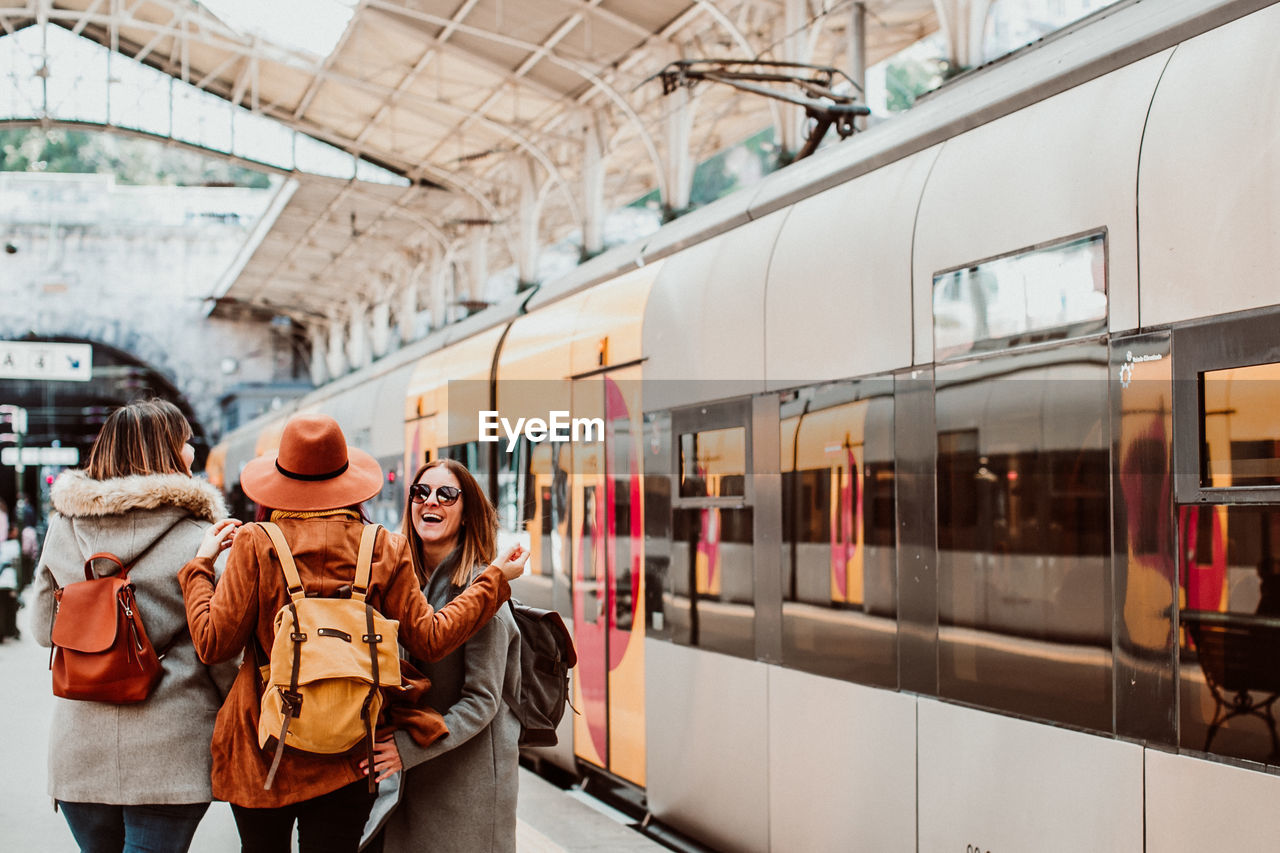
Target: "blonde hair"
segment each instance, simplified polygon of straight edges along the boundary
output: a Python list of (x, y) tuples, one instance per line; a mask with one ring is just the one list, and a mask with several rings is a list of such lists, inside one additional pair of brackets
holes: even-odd
[[(421, 466), (410, 481), (410, 485), (418, 483), (427, 470), (443, 467), (455, 476), (462, 490), (462, 525), (459, 531), (461, 554), (451, 580), (454, 586), (462, 587), (469, 584), (473, 568), (478, 564), (491, 562), (495, 558), (497, 526), (497, 512), (473, 476), (465, 466), (455, 460), (444, 458), (429, 462)], [(413, 566), (420, 583), (425, 585), (429, 577), (422, 559), (422, 540), (413, 524), (412, 501), (407, 499), (403, 523), (403, 533), (410, 541)]]
[(86, 472), (92, 479), (103, 480), (135, 475), (166, 474), (189, 474), (182, 457), (183, 447), (192, 435), (191, 427), (180, 410), (170, 402), (158, 398), (132, 402), (112, 412), (106, 420), (89, 453)]

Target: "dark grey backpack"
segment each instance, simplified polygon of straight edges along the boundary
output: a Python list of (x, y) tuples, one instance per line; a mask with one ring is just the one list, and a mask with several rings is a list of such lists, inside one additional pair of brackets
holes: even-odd
[(512, 599), (508, 603), (520, 634), (521, 660), (521, 676), (519, 696), (504, 692), (504, 699), (519, 719), (522, 727), (519, 743), (520, 747), (548, 747), (557, 744), (557, 728), (569, 699), (569, 671), (576, 665), (577, 655), (570, 635), (559, 613), (524, 605)]

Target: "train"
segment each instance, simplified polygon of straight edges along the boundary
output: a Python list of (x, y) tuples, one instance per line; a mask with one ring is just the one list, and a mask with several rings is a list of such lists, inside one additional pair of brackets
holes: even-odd
[(288, 414), (325, 411), (388, 472), (384, 492), (366, 506), (372, 518), (398, 530), (408, 478), (422, 461), (447, 455), (472, 467), (498, 507), (503, 537), (525, 540), (534, 554), (516, 596), (564, 614), (580, 655), (560, 744), (538, 760), (634, 792), (647, 824), (714, 850), (1211, 850), (1279, 835), (1280, 755), (1272, 706), (1280, 692), (1280, 637), (1270, 603), (1280, 599), (1280, 332), (1280, 5), (1256, 0), (1117, 2), (1044, 41), (954, 79), (907, 112), (581, 265), (569, 273), (450, 325), (225, 436), (209, 457), (209, 477), (237, 500), (239, 469), (275, 444)]

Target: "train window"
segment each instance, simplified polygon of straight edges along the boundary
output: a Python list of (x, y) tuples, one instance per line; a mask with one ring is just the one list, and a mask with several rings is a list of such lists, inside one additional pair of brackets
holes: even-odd
[(629, 410), (622, 408), (611, 413), (606, 422), (606, 493), (611, 516), (607, 521), (612, 540), (610, 558), (613, 568), (614, 627), (628, 632), (632, 627), (636, 602), (633, 590), (639, 589), (638, 560), (643, 533), (640, 528), (639, 505), (640, 482), (638, 449)]
[(978, 546), (978, 503), (972, 499), (973, 485), (970, 475), (974, 477), (990, 476), (990, 472), (980, 462), (978, 450), (978, 432), (975, 428), (939, 431), (937, 443), (938, 489), (937, 496), (938, 546), (946, 550), (975, 550)]
[(783, 606), (782, 611), (782, 652), (785, 665), (828, 676), (885, 686), (897, 686), (896, 573), (892, 382), (869, 380), (816, 386), (786, 393), (780, 397)]
[(1173, 380), (1174, 491), (1177, 503), (1221, 502), (1280, 505), (1280, 432), (1274, 414), (1280, 401), (1280, 342), (1275, 333), (1280, 307), (1187, 325), (1172, 330)]
[(704, 508), (676, 509), (673, 516), (672, 547), (664, 591), (663, 612), (668, 637), (676, 642), (747, 658), (755, 657), (754, 618), (754, 567), (752, 543), (752, 509)]
[(603, 526), (599, 515), (603, 508), (597, 494), (597, 486), (591, 485), (583, 488), (583, 512), (580, 539), (580, 573), (578, 578), (582, 583), (584, 621), (594, 624), (598, 622), (601, 615), (602, 590), (599, 583), (604, 574), (603, 560), (605, 543), (600, 541)]
[(1180, 720), (1179, 741), (1182, 748), (1274, 764), (1280, 761), (1280, 734), (1271, 707), (1280, 693), (1280, 508), (1263, 505), (1179, 505), (1179, 579), (1181, 600), (1179, 648)]
[(649, 636), (747, 658), (756, 657), (754, 513), (750, 503), (750, 400), (646, 415), (639, 446), (643, 451), (645, 560)]
[(746, 429), (741, 426), (685, 433), (680, 436), (680, 497), (741, 497), (745, 495), (746, 445)]
[(1200, 373), (1201, 463), (1201, 486), (1217, 488), (1280, 485), (1280, 424), (1274, 415), (1280, 406), (1280, 364), (1259, 364)]
[[(531, 553), (525, 575), (517, 582), (517, 594), (524, 603), (541, 608), (556, 610), (572, 618), (572, 603), (570, 597), (570, 577), (567, 562), (569, 556), (568, 471), (569, 448), (559, 443), (544, 442), (536, 445), (528, 444), (519, 452), (510, 455), (520, 461), (518, 465), (508, 464), (499, 474), (499, 529), (527, 534)], [(502, 451), (498, 457), (501, 464), (507, 455)]]
[(933, 286), (934, 344), (937, 361), (984, 351), (1003, 350), (1011, 346), (1095, 334), (1105, 331), (1108, 313), (1105, 235), (1098, 233), (1028, 250), (934, 275)]
[[(500, 446), (497, 456), (498, 475), (497, 480), (498, 493), (495, 504), (501, 529), (512, 533), (535, 532), (530, 526), (538, 516), (533, 469), (534, 446), (526, 436), (521, 436), (512, 450), (507, 452), (505, 444)], [(549, 442), (537, 447), (550, 447)]]
[(666, 598), (665, 585), (669, 572), (672, 547), (672, 499), (671, 416), (663, 411), (644, 415), (644, 433), (641, 444), (643, 455), (643, 509), (646, 634), (650, 637), (671, 640), (664, 605)]
[(1111, 525), (1108, 349), (1105, 343), (1092, 342), (938, 367), (936, 374), (939, 658), (939, 687), (944, 697), (1102, 731), (1112, 729)]
[(482, 472), (488, 469), (480, 450), (480, 444), (476, 441), (468, 442), (450, 445), (439, 448), (436, 458), (446, 458), (455, 460), (466, 466), (484, 488), (486, 481)]

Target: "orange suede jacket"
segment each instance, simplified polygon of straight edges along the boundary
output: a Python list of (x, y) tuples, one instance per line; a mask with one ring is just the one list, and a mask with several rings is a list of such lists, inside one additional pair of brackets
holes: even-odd
[[(286, 752), (271, 790), (262, 789), (271, 758), (258, 746), (259, 699), (251, 637), (255, 636), (265, 651), (273, 646), (275, 613), (289, 601), (281, 566), (263, 528), (249, 523), (238, 530), (224, 573), (215, 586), (212, 560), (193, 558), (179, 573), (190, 630), (198, 656), (206, 663), (225, 661), (243, 652), (245, 656), (233, 686), (217, 716), (212, 742), (212, 784), (213, 798), (252, 808), (272, 808), (314, 798), (364, 778), (357, 767), (364, 750), (330, 757)], [(436, 612), (422, 594), (412, 567), (408, 540), (390, 531), (379, 534), (374, 551), (368, 600), (383, 616), (400, 621), (399, 642), (414, 655), (434, 662), (457, 648), (485, 625), (510, 594), (510, 587), (498, 568), (489, 567), (467, 591)], [(352, 582), (362, 524), (346, 517), (282, 518), (277, 521), (289, 544), (307, 593), (333, 596)], [(428, 743), (448, 732), (440, 715), (417, 719), (412, 733), (416, 741)]]

